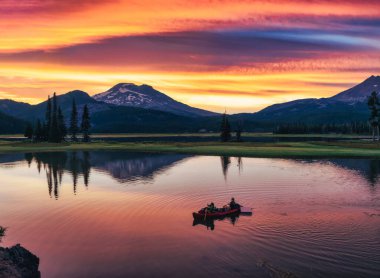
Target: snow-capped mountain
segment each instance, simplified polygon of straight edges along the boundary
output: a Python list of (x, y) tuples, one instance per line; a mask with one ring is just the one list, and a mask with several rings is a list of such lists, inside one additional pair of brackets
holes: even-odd
[(192, 107), (177, 101), (147, 85), (143, 85), (139, 86), (132, 83), (119, 83), (105, 92), (92, 96), (96, 100), (115, 105), (135, 107), (158, 110), (173, 113), (179, 115), (196, 117), (197, 116), (214, 116), (216, 113)]

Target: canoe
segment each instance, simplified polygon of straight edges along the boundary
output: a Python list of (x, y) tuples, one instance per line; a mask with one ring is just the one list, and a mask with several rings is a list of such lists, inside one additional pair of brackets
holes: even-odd
[(205, 214), (205, 212), (203, 209), (197, 212), (193, 212), (193, 218), (196, 219), (209, 219), (223, 217), (228, 215), (235, 214), (240, 212), (240, 208), (235, 208), (237, 209), (233, 209), (226, 211), (221, 211), (210, 213)]

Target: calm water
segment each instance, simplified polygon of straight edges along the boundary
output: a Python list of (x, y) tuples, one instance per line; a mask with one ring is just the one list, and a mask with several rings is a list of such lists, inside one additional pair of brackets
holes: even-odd
[[(7, 246), (20, 243), (41, 258), (40, 269), (44, 277), (212, 277), (344, 277), (380, 277), (380, 160), (351, 159), (303, 160), (213, 157), (166, 154), (144, 154), (116, 152), (45, 153), (0, 155), (0, 225), (10, 227), (1, 244)], [(219, 206), (225, 203), (233, 196), (244, 205), (254, 207), (254, 215), (194, 225), (191, 213), (212, 200)]]

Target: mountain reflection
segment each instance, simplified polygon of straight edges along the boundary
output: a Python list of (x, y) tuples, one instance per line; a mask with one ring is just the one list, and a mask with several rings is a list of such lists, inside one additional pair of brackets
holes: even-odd
[[(152, 182), (157, 175), (172, 167), (181, 161), (192, 156), (180, 154), (136, 153), (113, 151), (80, 151), (76, 152), (52, 152), (1, 154), (0, 157), (0, 168), (13, 168), (25, 162), (31, 167), (36, 167), (39, 173), (46, 175), (46, 180), (48, 187), (48, 192), (51, 197), (59, 198), (59, 191), (63, 176), (70, 177), (73, 185), (73, 194), (77, 193), (77, 187), (82, 184), (86, 187), (90, 186), (92, 170), (105, 173), (120, 183), (126, 183), (135, 181), (144, 182)], [(332, 158), (330, 159), (319, 159), (315, 160), (303, 159), (289, 159), (289, 161), (300, 163), (326, 163), (337, 169), (348, 171), (353, 171), (367, 181), (370, 190), (376, 190), (380, 181), (380, 159), (344, 159)], [(243, 168), (243, 159), (239, 157), (220, 156), (220, 160), (222, 173), (226, 180), (230, 171), (235, 170), (241, 173)]]
[(153, 180), (155, 176), (173, 166), (180, 161), (191, 156), (192, 155), (174, 154), (134, 153), (117, 152), (91, 152), (92, 157), (91, 162), (93, 167), (98, 170), (109, 174), (120, 183), (124, 183), (137, 180), (149, 182)]
[(380, 159), (330, 159), (328, 161), (341, 168), (350, 170), (355, 171), (363, 177), (374, 190), (378, 182), (380, 175)]
[(92, 152), (85, 151), (81, 152), (55, 152), (25, 153), (24, 158), (30, 168), (34, 160), (37, 167), (38, 173), (45, 171), (49, 196), (59, 199), (59, 190), (64, 173), (71, 175), (73, 187), (73, 193), (76, 194), (78, 183), (82, 180), (85, 187), (88, 187), (90, 182), (91, 168), (108, 174), (120, 183), (124, 183), (132, 181), (152, 181), (157, 174), (169, 168), (185, 158), (189, 157), (189, 155), (169, 154), (154, 154), (134, 153), (112, 152)]

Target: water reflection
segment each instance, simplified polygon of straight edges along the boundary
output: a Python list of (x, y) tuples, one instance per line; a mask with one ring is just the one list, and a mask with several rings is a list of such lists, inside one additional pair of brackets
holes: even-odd
[(328, 160), (335, 165), (340, 167), (346, 169), (352, 170), (358, 172), (362, 177), (366, 179), (369, 185), (373, 188), (375, 188), (378, 182), (380, 174), (380, 160), (378, 159), (330, 159), (332, 160)]
[[(229, 169), (231, 162), (231, 158), (233, 157), (227, 156), (220, 156), (222, 171), (223, 175), (225, 180), (227, 180), (228, 173), (228, 169)], [(242, 171), (243, 169), (243, 161), (242, 157), (236, 157), (236, 166), (238, 167), (239, 175)]]
[(93, 168), (111, 175), (116, 180), (121, 183), (126, 183), (131, 181), (152, 182), (156, 175), (163, 172), (172, 167), (181, 161), (192, 156), (191, 155), (175, 154), (139, 153), (118, 152), (114, 152), (92, 152), (91, 163)]
[(209, 229), (213, 231), (215, 228), (215, 221), (221, 221), (225, 220), (232, 224), (233, 226), (236, 223), (240, 215), (238, 214), (233, 214), (235, 215), (230, 215), (213, 219), (203, 219), (205, 220), (199, 219), (194, 219), (193, 222), (193, 226), (201, 225), (205, 226), (209, 231)]
[[(78, 185), (82, 180), (85, 187), (89, 186), (92, 169), (105, 173), (111, 176), (119, 183), (126, 183), (135, 181), (144, 182), (153, 182), (155, 176), (167, 170), (181, 161), (192, 156), (179, 154), (161, 154), (139, 153), (115, 152), (116, 151), (102, 152), (97, 151), (91, 152), (84, 151), (82, 152), (50, 152), (0, 155), (0, 167), (13, 167), (22, 161), (26, 161), (30, 168), (34, 163), (39, 173), (45, 172), (49, 195), (55, 198), (59, 198), (59, 187), (62, 182), (62, 178), (65, 173), (71, 176), (73, 187), (73, 193), (76, 194)], [(328, 163), (339, 169), (353, 171), (366, 180), (371, 190), (376, 190), (380, 175), (380, 159), (326, 159), (318, 160), (290, 159), (286, 161), (294, 163)], [(239, 175), (243, 170), (243, 161), (242, 157), (220, 156), (220, 160), (223, 178), (227, 181), (229, 173), (230, 167), (237, 167)]]
[[(13, 232), (2, 241), (5, 246), (11, 246), (19, 242), (41, 257), (41, 270), (44, 277), (211, 277), (274, 277), (278, 275), (289, 278), (291, 273), (299, 277), (352, 277), (378, 277), (380, 263), (379, 259), (380, 195), (378, 188), (379, 164), (376, 160), (360, 159), (328, 159), (318, 160), (220, 157), (202, 156), (191, 157), (184, 155), (117, 152), (65, 152), (61, 153), (42, 153), (0, 156), (0, 174), (2, 178), (0, 185), (0, 224), (11, 228)], [(251, 217), (235, 217), (205, 222), (193, 223), (192, 211), (211, 201), (221, 205), (233, 196), (243, 205), (255, 207), (255, 214)], [(83, 191), (87, 183), (89, 190)]]
[[(91, 152), (85, 151), (81, 152), (52, 152), (30, 153), (25, 153), (24, 158), (30, 168), (34, 161), (40, 174), (42, 170), (45, 172), (49, 196), (59, 199), (59, 191), (64, 173), (68, 173), (71, 177), (73, 186), (73, 193), (76, 195), (79, 179), (83, 179), (83, 183), (86, 188), (89, 187), (91, 171), (92, 168), (110, 175), (120, 183), (124, 183), (137, 180), (148, 182), (153, 180), (155, 175), (166, 170), (185, 158), (189, 157), (188, 155), (166, 154), (152, 154), (134, 153), (112, 152)], [(18, 161), (21, 158), (17, 155), (14, 162)], [(7, 162), (12, 161), (11, 157), (7, 157)]]

